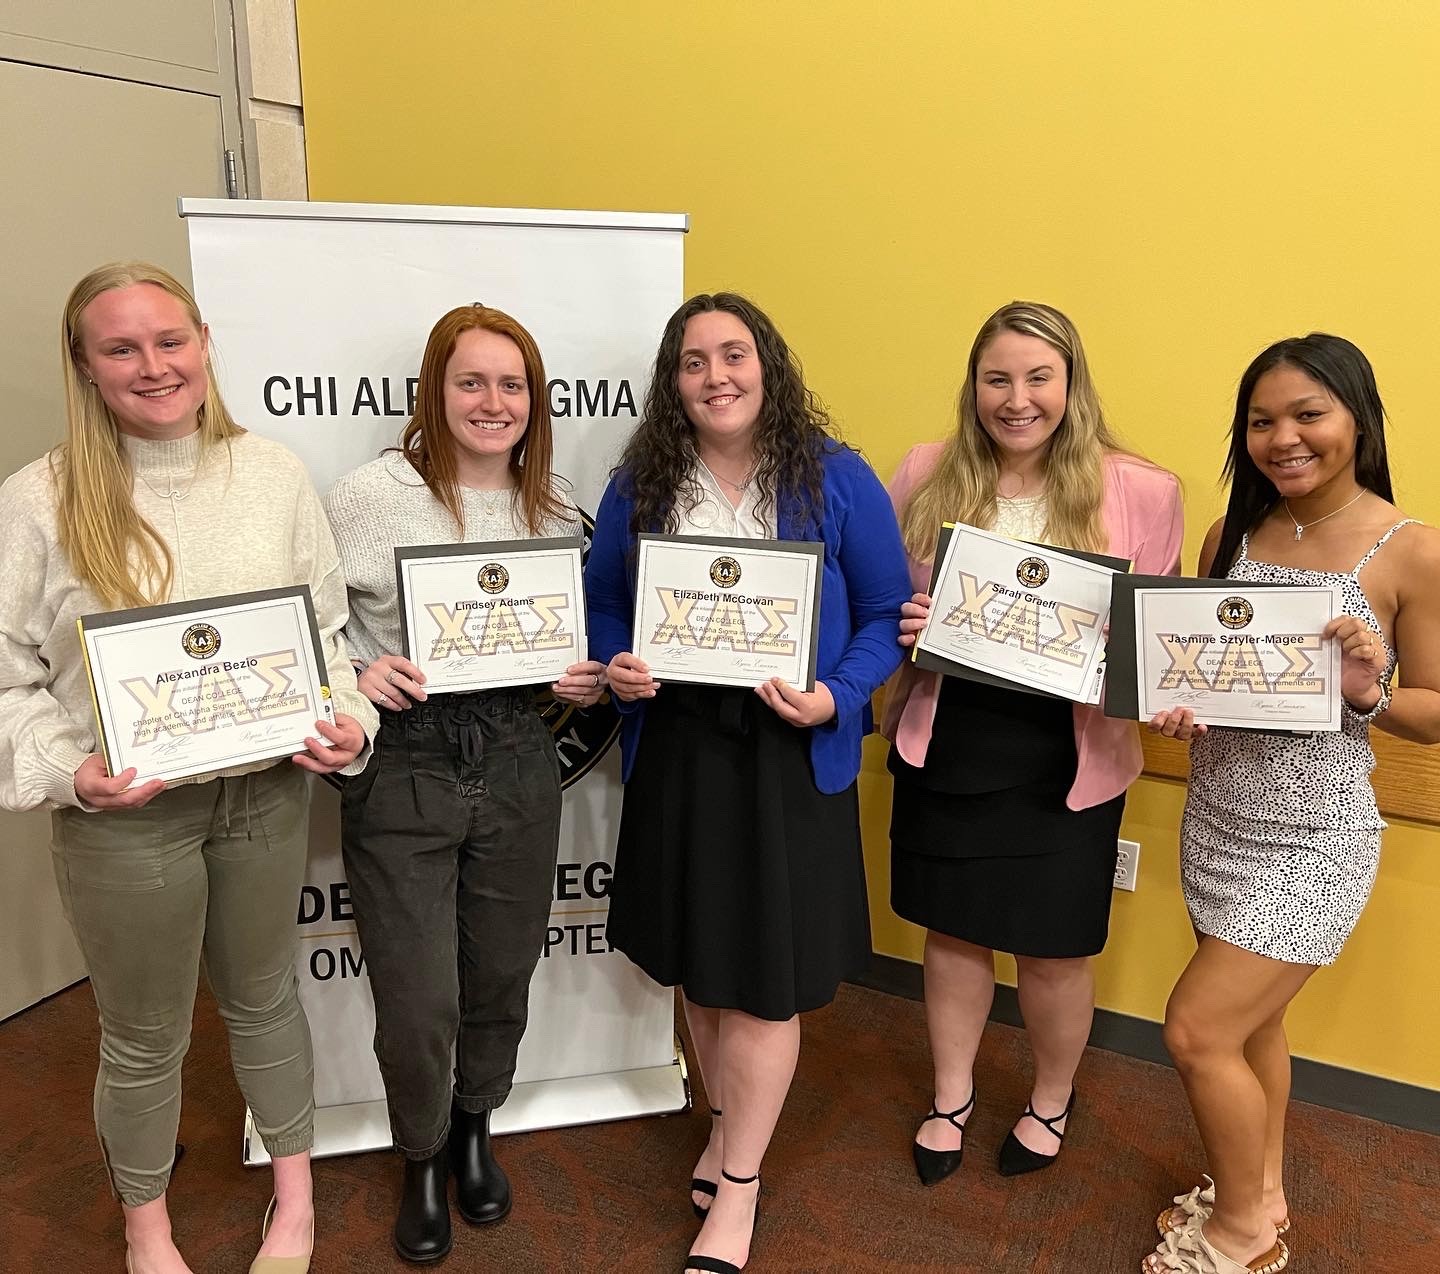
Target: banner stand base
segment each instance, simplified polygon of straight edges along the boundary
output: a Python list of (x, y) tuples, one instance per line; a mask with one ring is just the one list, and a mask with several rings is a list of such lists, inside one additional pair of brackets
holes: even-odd
[[(506, 1103), (493, 1113), (491, 1132), (502, 1134), (676, 1113), (689, 1109), (691, 1098), (685, 1055), (677, 1039), (675, 1059), (667, 1065), (594, 1075), (516, 1083)], [(385, 1100), (316, 1108), (313, 1159), (390, 1149), (392, 1143)], [(247, 1108), (241, 1157), (245, 1166), (262, 1166), (270, 1161)]]

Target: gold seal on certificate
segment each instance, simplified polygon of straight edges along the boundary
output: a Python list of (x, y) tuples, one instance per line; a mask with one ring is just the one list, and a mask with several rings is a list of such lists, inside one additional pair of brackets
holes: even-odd
[(926, 627), (917, 635), (915, 659), (920, 666), (963, 676), (979, 672), (978, 680), (1001, 682), (1083, 703), (1098, 703), (1104, 672), (1103, 630), (1109, 612), (1112, 577), (1129, 566), (1126, 561), (1013, 540), (963, 524), (946, 524), (936, 548), (938, 564), (931, 586), (932, 606)]
[(1190, 707), (1198, 723), (1276, 731), (1335, 731), (1341, 726), (1339, 643), (1323, 639), (1324, 627), (1343, 610), (1340, 590), (1333, 586), (1294, 586), (1221, 580), (1135, 577), (1116, 582), (1112, 616), (1111, 689), (1107, 694), (1106, 713), (1145, 720), (1177, 707)]
[(707, 538), (665, 535), (638, 536), (633, 652), (648, 665), (655, 679), (726, 686), (754, 687), (777, 676), (803, 691), (814, 690), (823, 545), (815, 542)]
[(93, 695), (100, 741), (111, 776), (135, 767), (137, 784), (153, 779), (177, 779), (303, 752), (318, 720), (335, 721), (309, 587), (298, 586), (84, 616), (77, 623)]
[(554, 682), (570, 665), (588, 658), (581, 570), (583, 541), (577, 536), (500, 542), (401, 547), (394, 549), (404, 651), (426, 676), (426, 693), (455, 692)]

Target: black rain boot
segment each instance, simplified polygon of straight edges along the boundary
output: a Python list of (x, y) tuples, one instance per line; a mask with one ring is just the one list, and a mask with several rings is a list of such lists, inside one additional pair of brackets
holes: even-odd
[(393, 1233), (394, 1248), (403, 1259), (416, 1264), (438, 1261), (449, 1253), (453, 1244), (447, 1194), (447, 1154), (444, 1148), (424, 1160), (405, 1159), (402, 1195)]
[(458, 1209), (467, 1222), (477, 1225), (497, 1222), (509, 1214), (512, 1203), (510, 1183), (504, 1171), (496, 1161), (491, 1150), (489, 1127), (490, 1111), (471, 1113), (457, 1107), (453, 1106), (449, 1143), (452, 1170), (456, 1179), (456, 1196)]

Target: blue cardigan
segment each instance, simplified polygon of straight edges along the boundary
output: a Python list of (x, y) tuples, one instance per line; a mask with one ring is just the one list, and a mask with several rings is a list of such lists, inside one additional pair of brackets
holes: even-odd
[[(818, 629), (817, 676), (831, 691), (837, 713), (830, 721), (810, 729), (810, 753), (815, 782), (822, 793), (845, 791), (859, 773), (862, 737), (873, 728), (869, 698), (897, 668), (904, 652), (897, 641), (901, 605), (912, 596), (908, 567), (892, 505), (879, 479), (859, 454), (835, 442), (823, 452), (824, 517), (819, 537), (825, 544)], [(612, 478), (599, 506), (584, 574), (591, 658), (607, 663), (617, 653), (631, 650), (634, 606), (633, 537), (629, 529), (633, 506), (624, 470)], [(621, 703), (623, 778), (628, 779), (634, 763), (646, 700)], [(808, 511), (782, 499), (777, 522), (780, 539), (817, 539)]]

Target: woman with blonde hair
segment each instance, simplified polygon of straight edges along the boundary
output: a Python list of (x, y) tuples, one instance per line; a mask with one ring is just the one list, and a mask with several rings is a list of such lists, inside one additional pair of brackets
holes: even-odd
[[(552, 440), (545, 370), (533, 336), (509, 314), (476, 303), (451, 310), (434, 325), (423, 353), (414, 414), (398, 446), (341, 478), (326, 500), (348, 582), (351, 616), (346, 632), (361, 669), (359, 687), (383, 712), (375, 759), (362, 776), (346, 784), (342, 806), (342, 847), (376, 1006), (375, 1048), (386, 1090), (394, 1146), (406, 1159), (392, 1239), (397, 1252), (412, 1263), (439, 1260), (453, 1244), (445, 1183), (454, 1170), (458, 1211), (472, 1225), (500, 1221), (511, 1210), (511, 1183), (491, 1152), (489, 1116), (509, 1095), (527, 1017), (529, 984), (541, 952), (553, 893), (561, 808), (559, 764), (551, 732), (537, 710), (533, 686), (427, 695), (423, 672), (403, 652), (394, 552), (401, 545), (512, 540), (581, 534), (580, 515), (551, 471)], [(580, 707), (593, 706), (604, 692), (604, 665), (581, 660), (549, 688), (554, 696)]]
[[(994, 994), (994, 951), (1016, 957), (1019, 1001), (1036, 1063), (1030, 1101), (1000, 1150), (999, 1170), (1008, 1176), (1047, 1167), (1056, 1159), (1074, 1101), (1073, 1079), (1089, 1036), (1095, 1000), (1090, 959), (1106, 942), (1117, 838), (1126, 789), (1142, 768), (1136, 726), (1105, 717), (1099, 708), (923, 671), (907, 661), (889, 688), (882, 732), (892, 740), (892, 905), (899, 915), (925, 927), (925, 998), (934, 1069), (934, 1099), (912, 1146), (921, 1182), (933, 1185), (960, 1167), (965, 1123), (975, 1103), (974, 1061)], [(946, 442), (917, 446), (903, 461), (891, 486), (917, 592), (903, 608), (901, 644), (912, 645), (930, 610), (929, 579), (941, 523), (962, 522), (1010, 537), (1131, 559), (1139, 573), (1175, 573), (1183, 530), (1179, 485), (1173, 475), (1122, 449), (1106, 424), (1078, 333), (1068, 318), (1048, 305), (1015, 301), (990, 315), (974, 340), (959, 397), (958, 427)]]
[[(0, 486), (0, 539), (7, 545), (7, 577), (0, 595), (0, 807), (53, 809), (53, 859), (62, 901), (89, 969), (102, 1025), (94, 1111), (106, 1169), (125, 1212), (126, 1264), (132, 1274), (167, 1274), (188, 1269), (173, 1242), (166, 1200), (179, 1117), (181, 1080), (201, 956), (228, 1029), (234, 1071), (273, 1163), (275, 1192), (253, 1274), (299, 1274), (307, 1268), (314, 1230), (309, 1159), (314, 1114), (312, 1050), (294, 974), (294, 916), (307, 854), (307, 775), (359, 770), (377, 715), (359, 692), (338, 631), (345, 620), (345, 596), (333, 539), (305, 469), (287, 449), (240, 429), (225, 409), (208, 363), (209, 333), (187, 288), (156, 265), (125, 263), (100, 267), (78, 282), (65, 306), (62, 340), (68, 420), (67, 440)], [(188, 779), (132, 785), (134, 769), (110, 777), (99, 751), (76, 622), (83, 614), (298, 584), (310, 586), (337, 712), (334, 725), (322, 722), (292, 763), (265, 761)]]

